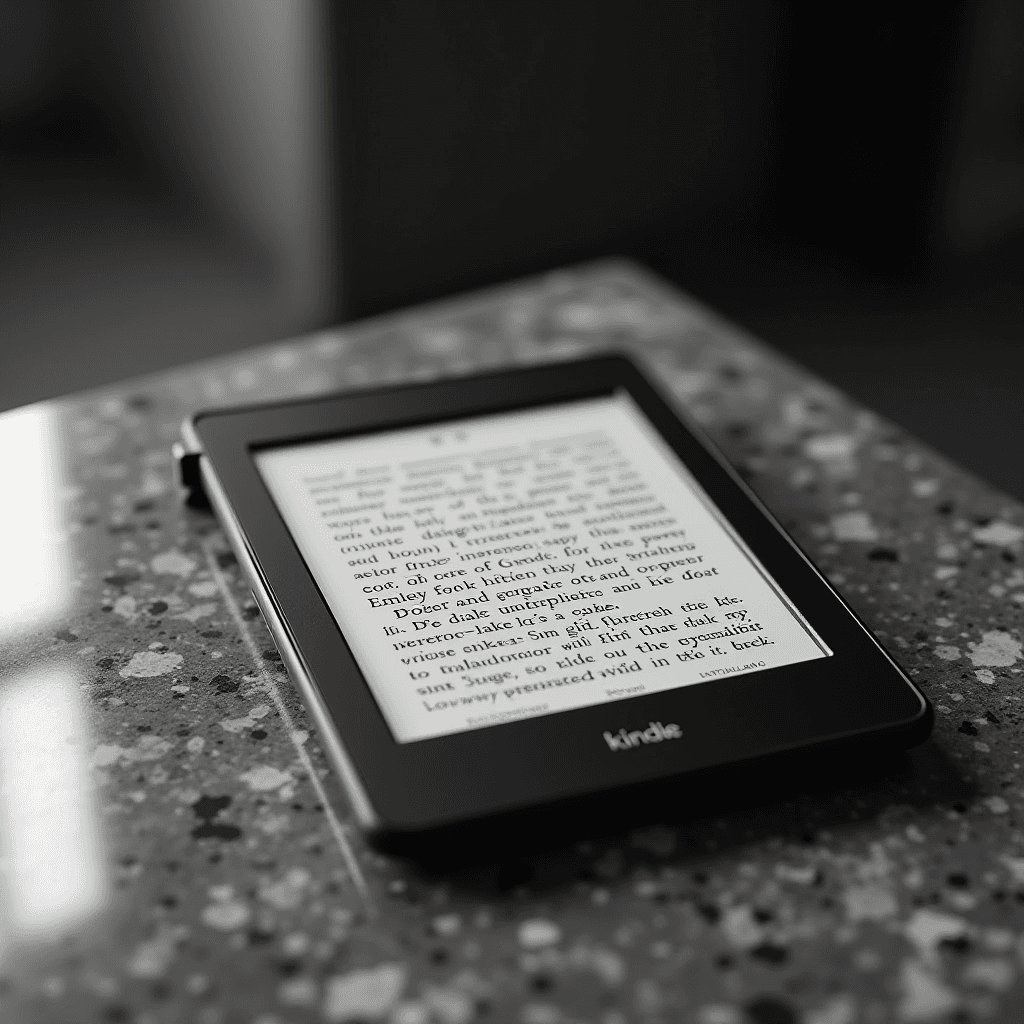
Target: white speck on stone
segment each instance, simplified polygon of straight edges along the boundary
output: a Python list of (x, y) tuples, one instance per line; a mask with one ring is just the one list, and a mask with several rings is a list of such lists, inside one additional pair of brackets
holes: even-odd
[(949, 645), (939, 645), (934, 650), (935, 655), (942, 660), (951, 661), (958, 660), (961, 656), (961, 652), (957, 647)]
[(776, 877), (781, 880), (803, 885), (809, 885), (814, 881), (817, 875), (817, 869), (812, 865), (797, 866), (785, 864), (777, 864), (775, 870)]
[(188, 591), (195, 596), (201, 598), (210, 598), (216, 596), (218, 592), (218, 586), (216, 582), (212, 581), (201, 581), (189, 585)]
[(790, 486), (799, 489), (804, 488), (814, 481), (815, 477), (815, 472), (810, 466), (798, 466), (792, 472), (789, 479)]
[(659, 982), (652, 978), (642, 978), (635, 986), (635, 998), (638, 1009), (645, 1015), (658, 1013), (664, 1008), (665, 998)]
[(223, 399), (227, 393), (227, 389), (224, 382), (211, 374), (206, 374), (202, 379), (202, 386), (205, 397), (211, 401), (219, 401)]
[(270, 364), (275, 370), (284, 371), (289, 370), (297, 364), (300, 358), (299, 354), (291, 348), (282, 348), (275, 351), (270, 358)]
[(916, 497), (924, 499), (934, 497), (938, 491), (939, 483), (938, 479), (917, 479), (912, 482), (911, 487), (912, 494)]
[[(924, 871), (918, 866), (914, 866), (907, 870), (903, 876), (903, 881), (907, 888), (912, 889), (918, 889), (924, 884), (925, 876)], [(919, 841), (923, 841), (923, 837)]]
[(1010, 929), (996, 927), (986, 929), (983, 935), (983, 940), (986, 947), (990, 950), (998, 952), (1006, 952), (1011, 950), (1014, 945), (1014, 934)]
[(928, 967), (916, 960), (909, 959), (904, 962), (901, 973), (901, 979), (903, 994), (897, 1008), (899, 1019), (910, 1024), (921, 1022), (933, 1021), (957, 1008), (959, 1002), (955, 994), (937, 978)]
[(968, 984), (988, 989), (994, 992), (1002, 992), (1010, 988), (1014, 981), (1016, 972), (1010, 961), (1002, 958), (980, 958), (970, 962), (964, 972), (964, 981)]
[(318, 994), (316, 982), (312, 978), (306, 977), (300, 977), (287, 980), (278, 987), (278, 1000), (285, 1005), (296, 1006), (310, 1006), (316, 1001)]
[(548, 1003), (528, 1003), (523, 1007), (520, 1018), (522, 1024), (565, 1024), (565, 1019), (561, 1011), (558, 1007)]
[(604, 984), (611, 986), (619, 986), (625, 978), (626, 972), (626, 965), (622, 958), (612, 951), (597, 949), (591, 951), (587, 963)]
[(336, 330), (329, 330), (314, 336), (315, 340), (314, 349), (317, 354), (324, 358), (334, 358), (346, 349), (349, 344), (349, 340)]
[(195, 622), (202, 618), (205, 618), (217, 611), (217, 604), (210, 602), (198, 604), (187, 610), (174, 616), (174, 618)]
[(973, 532), (973, 539), (979, 543), (997, 546), (1009, 546), (1018, 543), (1024, 536), (1024, 529), (1002, 521), (995, 521), (983, 527), (976, 528)]
[(934, 570), (933, 574), (935, 579), (941, 581), (951, 579), (957, 576), (960, 571), (958, 567), (954, 566), (940, 566)]
[(210, 980), (208, 976), (200, 972), (196, 972), (187, 976), (184, 981), (184, 989), (189, 995), (196, 996), (201, 996), (210, 990)]
[(163, 477), (155, 472), (149, 471), (142, 478), (139, 489), (139, 497), (144, 498), (156, 498), (161, 496), (167, 491), (167, 485)]
[(607, 325), (609, 320), (614, 317), (614, 311), (609, 308), (585, 302), (566, 302), (559, 307), (554, 314), (561, 326), (568, 330), (578, 330), (582, 331), (598, 329)]
[(423, 351), (433, 354), (445, 354), (459, 350), (464, 344), (464, 337), (460, 331), (450, 328), (423, 329), (418, 335), (417, 340), (418, 347)]
[(158, 574), (171, 575), (186, 577), (192, 574), (196, 567), (195, 561), (175, 549), (171, 549), (153, 557), (150, 563), (152, 571)]
[(765, 933), (764, 929), (754, 918), (751, 908), (745, 904), (727, 909), (722, 917), (722, 930), (729, 941), (734, 945), (740, 948), (747, 949), (756, 946), (763, 940)]
[(851, 511), (831, 517), (831, 525), (834, 537), (838, 541), (873, 542), (879, 540), (879, 535), (871, 520), (869, 514), (863, 511)]
[(290, 774), (269, 765), (261, 765), (248, 770), (238, 776), (253, 790), (259, 792), (265, 792), (276, 790), (293, 781)]
[(968, 656), (976, 667), (1011, 667), (1022, 655), (1022, 644), (1009, 633), (997, 630), (983, 633), (981, 643), (969, 642), (970, 651)]
[(301, 902), (306, 888), (310, 880), (310, 873), (304, 868), (291, 868), (279, 881), (263, 886), (260, 891), (260, 895), (263, 900), (279, 910), (292, 910), (298, 907)]
[(256, 822), (256, 827), (265, 834), (270, 836), (282, 834), (288, 830), (290, 820), (288, 814), (264, 814)]
[(993, 685), (995, 682), (995, 678), (994, 673), (987, 669), (980, 669), (975, 672), (976, 678), (981, 682), (987, 685)]
[(738, 1008), (728, 1004), (706, 1004), (698, 1010), (696, 1018), (698, 1024), (743, 1024), (746, 1017)]
[(157, 979), (165, 974), (175, 956), (177, 938), (184, 936), (185, 929), (163, 926), (154, 937), (139, 944), (129, 962), (128, 973), (137, 978), (148, 979)]
[(189, 754), (196, 755), (202, 752), (205, 745), (205, 741), (203, 737), (196, 736), (189, 739), (186, 744), (186, 748)]
[(209, 904), (202, 912), (202, 919), (207, 926), (224, 931), (232, 931), (244, 926), (251, 918), (251, 910), (243, 903), (229, 899)]
[(904, 927), (904, 935), (917, 949), (922, 961), (926, 963), (937, 962), (937, 946), (942, 940), (960, 938), (967, 933), (967, 923), (961, 918), (927, 909), (918, 909)]
[(439, 1024), (469, 1024), (475, 1015), (475, 1008), (473, 1000), (465, 993), (453, 987), (427, 989), (424, 995), (424, 1000), (432, 1011)]
[(822, 1006), (808, 1012), (804, 1017), (804, 1024), (855, 1024), (857, 1018), (856, 1003), (852, 996), (847, 994), (840, 994), (831, 999)]
[(693, 398), (709, 389), (713, 381), (713, 376), (708, 371), (696, 370), (680, 370), (672, 375), (672, 386), (675, 393), (682, 398)]
[(390, 1024), (430, 1024), (431, 1016), (429, 1009), (423, 1002), (411, 1000), (397, 1004), (392, 1010), (389, 1018)]
[(298, 957), (303, 955), (309, 950), (311, 943), (309, 936), (304, 933), (298, 932), (288, 934), (283, 940), (282, 945), (285, 954), (291, 957)]
[(851, 886), (844, 892), (843, 897), (848, 917), (851, 922), (870, 920), (878, 921), (893, 917), (898, 909), (897, 901), (889, 888), (880, 883), (873, 882), (862, 885)]
[(342, 976), (328, 978), (322, 1014), (331, 1024), (341, 1024), (348, 1021), (374, 1020), (383, 1017), (401, 995), (406, 985), (407, 969), (404, 964), (384, 963), (375, 968), (354, 971)]
[(951, 560), (957, 558), (959, 550), (956, 544), (951, 542), (942, 542), (936, 549), (936, 557), (945, 560)]
[(855, 454), (857, 447), (857, 440), (853, 435), (845, 434), (833, 434), (814, 437), (808, 440), (804, 446), (807, 457), (824, 462), (837, 461), (850, 459)]
[(1015, 857), (1004, 854), (1000, 859), (1010, 872), (1012, 876), (1013, 880), (1016, 884), (1024, 885), (1024, 857)]
[(983, 802), (991, 813), (999, 815), (1008, 813), (1010, 809), (1010, 804), (1002, 797), (997, 795), (986, 798)]
[(518, 930), (518, 940), (525, 949), (537, 949), (558, 943), (561, 939), (561, 929), (556, 923), (543, 919), (531, 919), (521, 923)]
[(446, 938), (451, 938), (458, 934), (461, 929), (462, 924), (462, 920), (460, 915), (453, 913), (436, 916), (432, 922), (432, 929), (436, 935)]
[(136, 602), (133, 596), (127, 595), (122, 595), (114, 601), (113, 612), (117, 615), (128, 620), (134, 619), (136, 612)]
[(126, 666), (121, 669), (119, 673), (122, 678), (150, 678), (169, 674), (178, 668), (183, 662), (183, 657), (179, 654), (171, 652), (144, 651), (135, 653)]
[(969, 912), (976, 909), (979, 901), (978, 897), (970, 893), (959, 891), (948, 891), (946, 894), (946, 901), (952, 909), (962, 912)]
[(228, 719), (220, 721), (220, 726), (229, 733), (238, 733), (244, 730), (253, 728), (259, 720), (265, 717), (270, 711), (269, 705), (258, 705), (250, 710), (247, 715), (236, 719)]
[(41, 991), (47, 996), (53, 999), (61, 997), (66, 990), (66, 984), (64, 979), (54, 974), (43, 979), (40, 986)]

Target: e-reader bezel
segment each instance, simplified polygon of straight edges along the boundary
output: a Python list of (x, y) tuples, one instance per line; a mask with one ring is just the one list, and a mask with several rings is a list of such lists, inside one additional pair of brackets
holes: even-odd
[[(197, 414), (190, 421), (190, 433), (229, 513), (278, 626), (276, 638), (295, 647), (287, 661), (305, 672), (331, 722), (348, 768), (357, 774), (368, 825), (382, 832), (416, 831), (858, 736), (907, 745), (926, 736), (932, 719), (928, 702), (697, 428), (684, 423), (630, 360), (615, 355), (420, 384)], [(612, 394), (624, 388), (829, 648), (833, 656), (432, 738), (402, 743), (395, 739), (341, 631), (259, 473), (253, 455), (258, 450), (461, 419)], [(681, 725), (683, 738), (613, 752), (603, 733), (639, 729), (658, 721)]]

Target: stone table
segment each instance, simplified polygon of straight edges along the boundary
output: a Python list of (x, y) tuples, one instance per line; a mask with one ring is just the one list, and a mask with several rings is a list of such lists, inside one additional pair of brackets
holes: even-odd
[[(0, 416), (3, 481), (0, 618), (0, 1015), (5, 1020), (186, 1022), (389, 1021), (395, 1024), (693, 1022), (697, 1024), (884, 1024), (891, 1021), (1014, 1021), (1024, 1018), (1024, 777), (1020, 752), (1024, 510), (694, 303), (626, 263), (585, 267)], [(610, 346), (630, 350), (703, 425), (936, 705), (936, 734), (892, 770), (856, 765), (840, 786), (813, 779), (768, 801), (729, 800), (715, 817), (688, 817), (684, 790), (660, 823), (619, 835), (580, 836), (572, 846), (443, 872), (384, 857), (366, 847), (216, 521), (181, 504), (169, 450), (184, 415), (198, 408), (466, 373), (483, 368), (584, 355)]]

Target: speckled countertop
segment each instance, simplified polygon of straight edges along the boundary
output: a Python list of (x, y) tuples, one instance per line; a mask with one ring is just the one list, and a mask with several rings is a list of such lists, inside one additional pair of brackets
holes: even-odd
[[(696, 1024), (834, 1024), (1024, 1020), (1024, 776), (1020, 746), (1024, 596), (1024, 510), (681, 296), (626, 265), (610, 264), (585, 268), (0, 416), (3, 487), (0, 561), (0, 1014), (3, 1020), (186, 1022), (386, 1021), (392, 1024), (692, 1022)], [(609, 345), (629, 348), (704, 425), (937, 706), (935, 737), (884, 778), (855, 772), (841, 791), (819, 786), (695, 821), (673, 812), (658, 826), (494, 865), (430, 874), (366, 848), (225, 540), (210, 516), (182, 506), (168, 452), (183, 415), (200, 407), (306, 394), (588, 353)]]

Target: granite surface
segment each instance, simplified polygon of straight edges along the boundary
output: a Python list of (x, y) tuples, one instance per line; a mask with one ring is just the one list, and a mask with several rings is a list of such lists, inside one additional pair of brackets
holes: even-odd
[[(588, 267), (0, 416), (4, 495), (0, 553), (0, 1016), (5, 1020), (184, 1022), (388, 1021), (394, 1024), (692, 1022), (696, 1024), (833, 1024), (1024, 1020), (1024, 777), (1020, 745), (1024, 595), (1024, 510), (680, 295), (624, 264)], [(169, 450), (183, 415), (200, 407), (322, 392), (590, 353), (610, 345), (630, 349), (703, 424), (932, 700), (938, 712), (935, 735), (893, 771), (854, 770), (840, 788), (809, 783), (768, 803), (735, 801), (714, 817), (688, 818), (684, 791), (660, 824), (522, 858), (434, 873), (375, 853), (364, 844), (235, 561), (212, 517), (181, 504)]]

